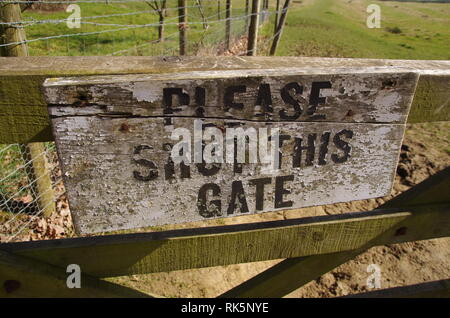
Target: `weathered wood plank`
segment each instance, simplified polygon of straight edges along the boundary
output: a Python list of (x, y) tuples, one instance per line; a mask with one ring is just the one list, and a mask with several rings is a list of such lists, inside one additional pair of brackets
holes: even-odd
[(76, 75), (139, 74), (147, 73), (151, 74), (172, 73), (211, 70), (229, 70), (290, 68), (294, 67), (305, 68), (363, 68), (367, 67), (384, 68), (402, 68), (404, 72), (416, 72), (426, 74), (447, 74), (450, 69), (450, 61), (436, 60), (404, 60), (333, 58), (315, 57), (271, 57), (223, 56), (217, 57), (211, 56), (193, 57), (186, 56), (178, 57), (170, 56), (162, 57), (126, 56), (120, 57), (102, 56), (56, 57), (48, 57), (4, 58), (0, 57), (0, 72), (3, 76), (20, 75), (43, 75), (47, 77), (52, 77)]
[[(410, 212), (378, 211), (330, 216), (216, 227), (179, 230), (174, 231), (93, 237), (17, 243), (7, 243), (0, 245), (0, 249), (12, 253), (62, 267), (72, 263), (78, 263), (86, 274), (99, 277), (115, 276), (196, 268), (277, 259), (298, 257), (358, 249), (382, 233), (384, 238), (376, 242), (380, 244), (396, 243), (442, 237), (450, 235), (450, 206), (425, 206), (417, 208), (410, 208)], [(408, 229), (399, 233), (397, 227), (400, 223)]]
[[(349, 201), (384, 196), (390, 192), (406, 121), (417, 79), (417, 74), (386, 70), (369, 72), (358, 69), (303, 69), (275, 70), (208, 71), (153, 75), (135, 75), (55, 78), (46, 80), (44, 87), (46, 99), (50, 106), (59, 105), (55, 112), (50, 111), (73, 219), (80, 234), (186, 222)], [(270, 162), (264, 163), (263, 146), (274, 148), (266, 138), (274, 134), (273, 129), (279, 130), (280, 164), (273, 170), (274, 154), (269, 155)], [(188, 160), (181, 164), (176, 161), (172, 148), (180, 144), (180, 136), (175, 133), (189, 134), (181, 141), (195, 146), (182, 150)], [(211, 168), (201, 164), (208, 148), (211, 154), (212, 145), (219, 159)], [(228, 142), (237, 137), (252, 150), (230, 148)], [(241, 160), (238, 166), (228, 154), (245, 157), (246, 151), (253, 160)], [(215, 129), (214, 144), (206, 134), (208, 127)], [(237, 126), (242, 132), (229, 136)]]
[[(270, 68), (274, 69), (295, 67), (300, 68), (343, 68), (347, 67), (360, 68), (372, 67), (390, 69), (394, 67), (401, 67), (403, 72), (414, 72), (422, 75), (418, 84), (418, 92), (427, 92), (416, 94), (410, 116), (411, 122), (422, 122), (434, 120), (450, 120), (450, 105), (440, 102), (448, 100), (448, 84), (450, 73), (450, 61), (421, 61), (325, 58), (291, 57), (152, 57), (48, 57), (4, 58), (0, 57), (0, 143), (23, 143), (53, 140), (48, 117), (47, 106), (39, 89), (47, 77), (116, 74), (130, 74), (143, 73), (154, 74), (211, 70), (237, 70)], [(430, 85), (431, 76), (434, 80)]]
[(45, 79), (45, 76), (4, 76), (0, 72), (0, 143), (23, 143), (47, 141), (53, 140), (47, 106), (41, 93), (41, 86)]
[[(403, 132), (403, 126), (397, 125), (322, 123), (284, 123), (282, 134), (292, 137), (281, 146), (281, 169), (274, 171), (259, 163), (241, 165), (237, 172), (237, 165), (230, 163), (216, 164), (212, 170), (204, 171), (207, 166), (199, 164), (186, 165), (183, 171), (180, 165), (170, 165), (171, 151), (164, 151), (165, 145), (171, 145), (170, 133), (164, 134), (164, 119), (129, 119), (125, 121), (132, 133), (122, 132), (123, 118), (69, 117), (54, 120), (56, 139), (72, 214), (77, 228), (82, 234), (137, 227), (177, 223), (317, 205), (383, 196), (390, 192)], [(351, 156), (344, 162), (340, 163), (331, 159), (332, 154), (342, 157), (342, 150), (330, 141), (328, 153), (323, 162), (319, 165), (319, 136), (313, 150), (314, 159), (309, 165), (306, 151), (301, 155), (299, 165), (295, 163), (296, 153), (295, 137), (307, 140), (308, 136), (318, 136), (328, 132), (331, 140), (342, 131), (352, 131), (354, 137), (350, 139), (343, 138), (351, 144)], [(173, 127), (193, 127), (193, 119), (174, 118)], [(264, 123), (245, 122), (241, 127), (264, 127)], [(264, 191), (260, 192), (255, 185), (263, 177), (265, 184)], [(213, 183), (220, 192), (212, 194), (205, 186)], [(212, 122), (217, 126), (225, 126), (230, 121), (205, 121), (205, 125)], [(139, 160), (147, 160), (154, 164), (153, 169), (141, 164)], [(236, 184), (243, 186), (240, 191), (232, 192)], [(144, 179), (151, 172), (158, 175), (154, 178)], [(284, 180), (282, 191), (278, 180)], [(220, 205), (212, 202), (221, 199)], [(233, 202), (239, 205), (233, 208)]]
[(433, 121), (450, 121), (450, 97), (449, 93), (450, 89), (450, 76), (446, 75), (432, 74), (425, 74), (427, 73), (421, 75), (415, 94), (408, 119), (408, 123), (417, 123)]
[(259, 70), (189, 72), (172, 74), (57, 78), (47, 80), (44, 85), (51, 117), (67, 116), (110, 115), (122, 114), (127, 116), (223, 118), (258, 121), (333, 122), (405, 123), (417, 81), (417, 74), (383, 70), (371, 73), (367, 70), (349, 68), (342, 70), (292, 68), (288, 70), (275, 70), (271, 69)]
[(37, 261), (0, 251), (0, 292), (0, 297), (5, 298), (13, 298), (36, 297), (44, 298), (91, 297), (121, 297), (131, 297), (135, 298), (150, 297), (150, 296), (132, 289), (128, 288), (93, 277), (86, 275), (81, 271), (80, 280), (81, 284), (80, 288), (68, 288), (66, 282), (70, 273), (66, 273), (66, 269), (50, 265)]
[(349, 259), (353, 258), (360, 254), (364, 250), (359, 249), (343, 252), (309, 256), (294, 258), (289, 258), (271, 267), (263, 272), (222, 294), (218, 297), (225, 298), (277, 298), (282, 297), (297, 289), (322, 275), (340, 265)]
[[(384, 233), (373, 240), (366, 243), (363, 247), (353, 250), (329, 254), (315, 255), (284, 260), (254, 277), (222, 294), (220, 297), (282, 297), (295, 290), (364, 252), (373, 246), (380, 245), (389, 240), (389, 233)], [(450, 202), (448, 194), (450, 179), (450, 167), (438, 173), (384, 204), (381, 208), (390, 208), (406, 206), (418, 206), (428, 204), (432, 204)], [(395, 227), (403, 229), (398, 232), (404, 234), (408, 231), (407, 224), (399, 224)]]

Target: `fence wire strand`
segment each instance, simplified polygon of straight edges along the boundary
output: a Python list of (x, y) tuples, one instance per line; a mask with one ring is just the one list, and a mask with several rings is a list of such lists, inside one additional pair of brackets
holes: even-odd
[[(27, 45), (30, 55), (100, 55), (107, 56), (130, 55), (179, 55), (179, 31), (181, 27), (186, 28), (187, 34), (186, 47), (188, 55), (243, 55), (248, 53), (246, 46), (248, 28), (252, 14), (250, 8), (245, 9), (245, 0), (232, 0), (231, 17), (226, 18), (226, 9), (224, 0), (219, 7), (217, 0), (187, 1), (184, 7), (178, 7), (178, 1), (168, 0), (166, 10), (154, 9), (159, 0), (120, 0), (22, 1), (2, 1), (2, 5), (9, 4), (28, 5), (22, 15), (22, 21), (0, 21), (0, 29), (14, 28), (26, 33), (26, 37), (24, 41), (0, 42), (0, 50), (19, 45)], [(14, 144), (0, 144), (0, 243), (31, 240), (50, 239), (72, 236), (74, 232), (54, 142), (47, 142), (44, 151), (32, 158), (27, 159), (23, 152), (24, 145)], [(265, 54), (271, 41), (275, 36), (272, 16), (281, 14), (283, 9), (277, 11), (273, 2), (270, 7), (261, 13), (260, 31), (258, 53)], [(37, 191), (37, 186), (45, 176), (33, 177), (34, 161), (43, 159), (47, 162), (51, 183), (48, 189)], [(79, 22), (80, 27), (70, 29), (67, 23), (72, 12), (65, 12), (69, 4), (78, 4), (81, 9), (81, 15), (70, 21)], [(230, 47), (226, 47), (226, 23), (231, 23)], [(180, 25), (181, 9), (187, 9), (187, 25)], [(43, 205), (41, 199), (51, 191), (53, 194), (54, 200)], [(55, 208), (51, 215), (45, 215), (45, 209), (54, 204)]]

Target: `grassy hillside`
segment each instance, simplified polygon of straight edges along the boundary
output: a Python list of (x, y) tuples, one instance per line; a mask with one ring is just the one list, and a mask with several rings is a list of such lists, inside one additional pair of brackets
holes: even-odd
[[(365, 0), (293, 0), (277, 55), (383, 58), (416, 59), (450, 59), (450, 3), (381, 1)], [(27, 39), (33, 39), (51, 36), (61, 36), (60, 38), (37, 41), (29, 44), (31, 55), (106, 55), (114, 53), (132, 55), (155, 55), (178, 54), (177, 0), (168, 0), (168, 11), (166, 31), (167, 40), (163, 43), (153, 43), (157, 37), (157, 26), (127, 29), (126, 25), (140, 25), (158, 22), (157, 16), (146, 3), (138, 2), (122, 3), (80, 3), (82, 18), (97, 16), (148, 11), (135, 14), (82, 20), (88, 22), (94, 22), (108, 25), (82, 24), (81, 29), (69, 29), (64, 21), (60, 23), (36, 23), (26, 27)], [(188, 30), (189, 46), (188, 50), (191, 55), (200, 47), (216, 45), (225, 39), (225, 22), (210, 23), (209, 28), (206, 33), (200, 23), (201, 17), (197, 8), (188, 8), (188, 15), (190, 23)], [(36, 21), (65, 19), (71, 14), (64, 11), (52, 12), (26, 10), (23, 19)], [(369, 29), (366, 25), (367, 14), (366, 9), (372, 2), (381, 6), (381, 29)], [(204, 11), (211, 20), (219, 20), (217, 2), (206, 0)], [(233, 0), (233, 16), (243, 16), (245, 0)], [(267, 23), (261, 32), (262, 38), (271, 39), (273, 31), (273, 23)], [(240, 34), (244, 28), (244, 19), (232, 21), (234, 33)], [(220, 19), (225, 19), (225, 1), (222, 0)], [(90, 32), (95, 34), (65, 37), (64, 35)], [(188, 0), (188, 6), (196, 5), (194, 0)], [(260, 54), (265, 54), (265, 50), (260, 50)], [(272, 0), (272, 9), (276, 2)]]
[[(64, 20), (71, 15), (63, 10), (27, 10), (23, 14), (23, 21), (35, 21), (25, 28), (28, 40), (58, 36), (57, 38), (45, 39), (29, 43), (30, 54), (34, 56), (62, 55), (66, 56), (79, 55), (108, 55), (112, 53), (134, 55), (170, 55), (178, 53), (178, 0), (167, 0), (167, 15), (165, 19), (165, 36), (167, 40), (162, 43), (156, 43), (158, 28), (158, 16), (146, 2), (113, 3), (79, 3), (83, 23), (80, 28), (69, 29)], [(225, 21), (210, 22), (206, 33), (203, 27), (202, 18), (194, 0), (187, 0), (189, 25), (188, 34), (188, 53), (196, 52), (199, 47), (216, 45), (225, 39)], [(225, 20), (225, 6), (223, 0), (219, 12), (217, 3), (211, 1), (205, 1), (203, 7), (206, 18), (211, 21)], [(232, 21), (232, 34), (240, 34), (244, 29), (244, 19), (237, 19)], [(232, 11), (235, 17), (243, 16), (245, 1), (237, 0)], [(154, 24), (153, 25), (135, 28), (129, 26)]]
[[(287, 23), (277, 55), (321, 56), (338, 57), (382, 58), (403, 59), (450, 59), (450, 3), (424, 3), (385, 1), (361, 0), (305, 0), (294, 2), (288, 16)], [(381, 8), (381, 29), (369, 29), (366, 25), (367, 14), (366, 9), (370, 3), (378, 4)]]

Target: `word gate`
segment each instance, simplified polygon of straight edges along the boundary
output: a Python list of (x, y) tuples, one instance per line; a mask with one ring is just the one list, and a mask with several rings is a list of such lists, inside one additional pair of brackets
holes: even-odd
[(366, 73), (353, 69), (327, 71), (290, 68), (274, 70), (208, 71), (150, 75), (117, 75), (70, 78), (57, 78), (45, 80), (44, 88), (75, 225), (80, 234), (194, 221), (380, 197), (390, 193), (408, 113), (417, 81), (417, 74), (376, 70)]

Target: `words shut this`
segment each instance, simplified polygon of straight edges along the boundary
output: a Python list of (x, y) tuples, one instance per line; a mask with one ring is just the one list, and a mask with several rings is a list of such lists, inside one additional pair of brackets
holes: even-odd
[(47, 79), (43, 89), (48, 105), (72, 215), (78, 232), (89, 233), (228, 217), (379, 197), (390, 194), (409, 109), (417, 80), (417, 74), (385, 70), (346, 69), (332, 72), (291, 68), (287, 70), (202, 71), (171, 74), (103, 76)]

